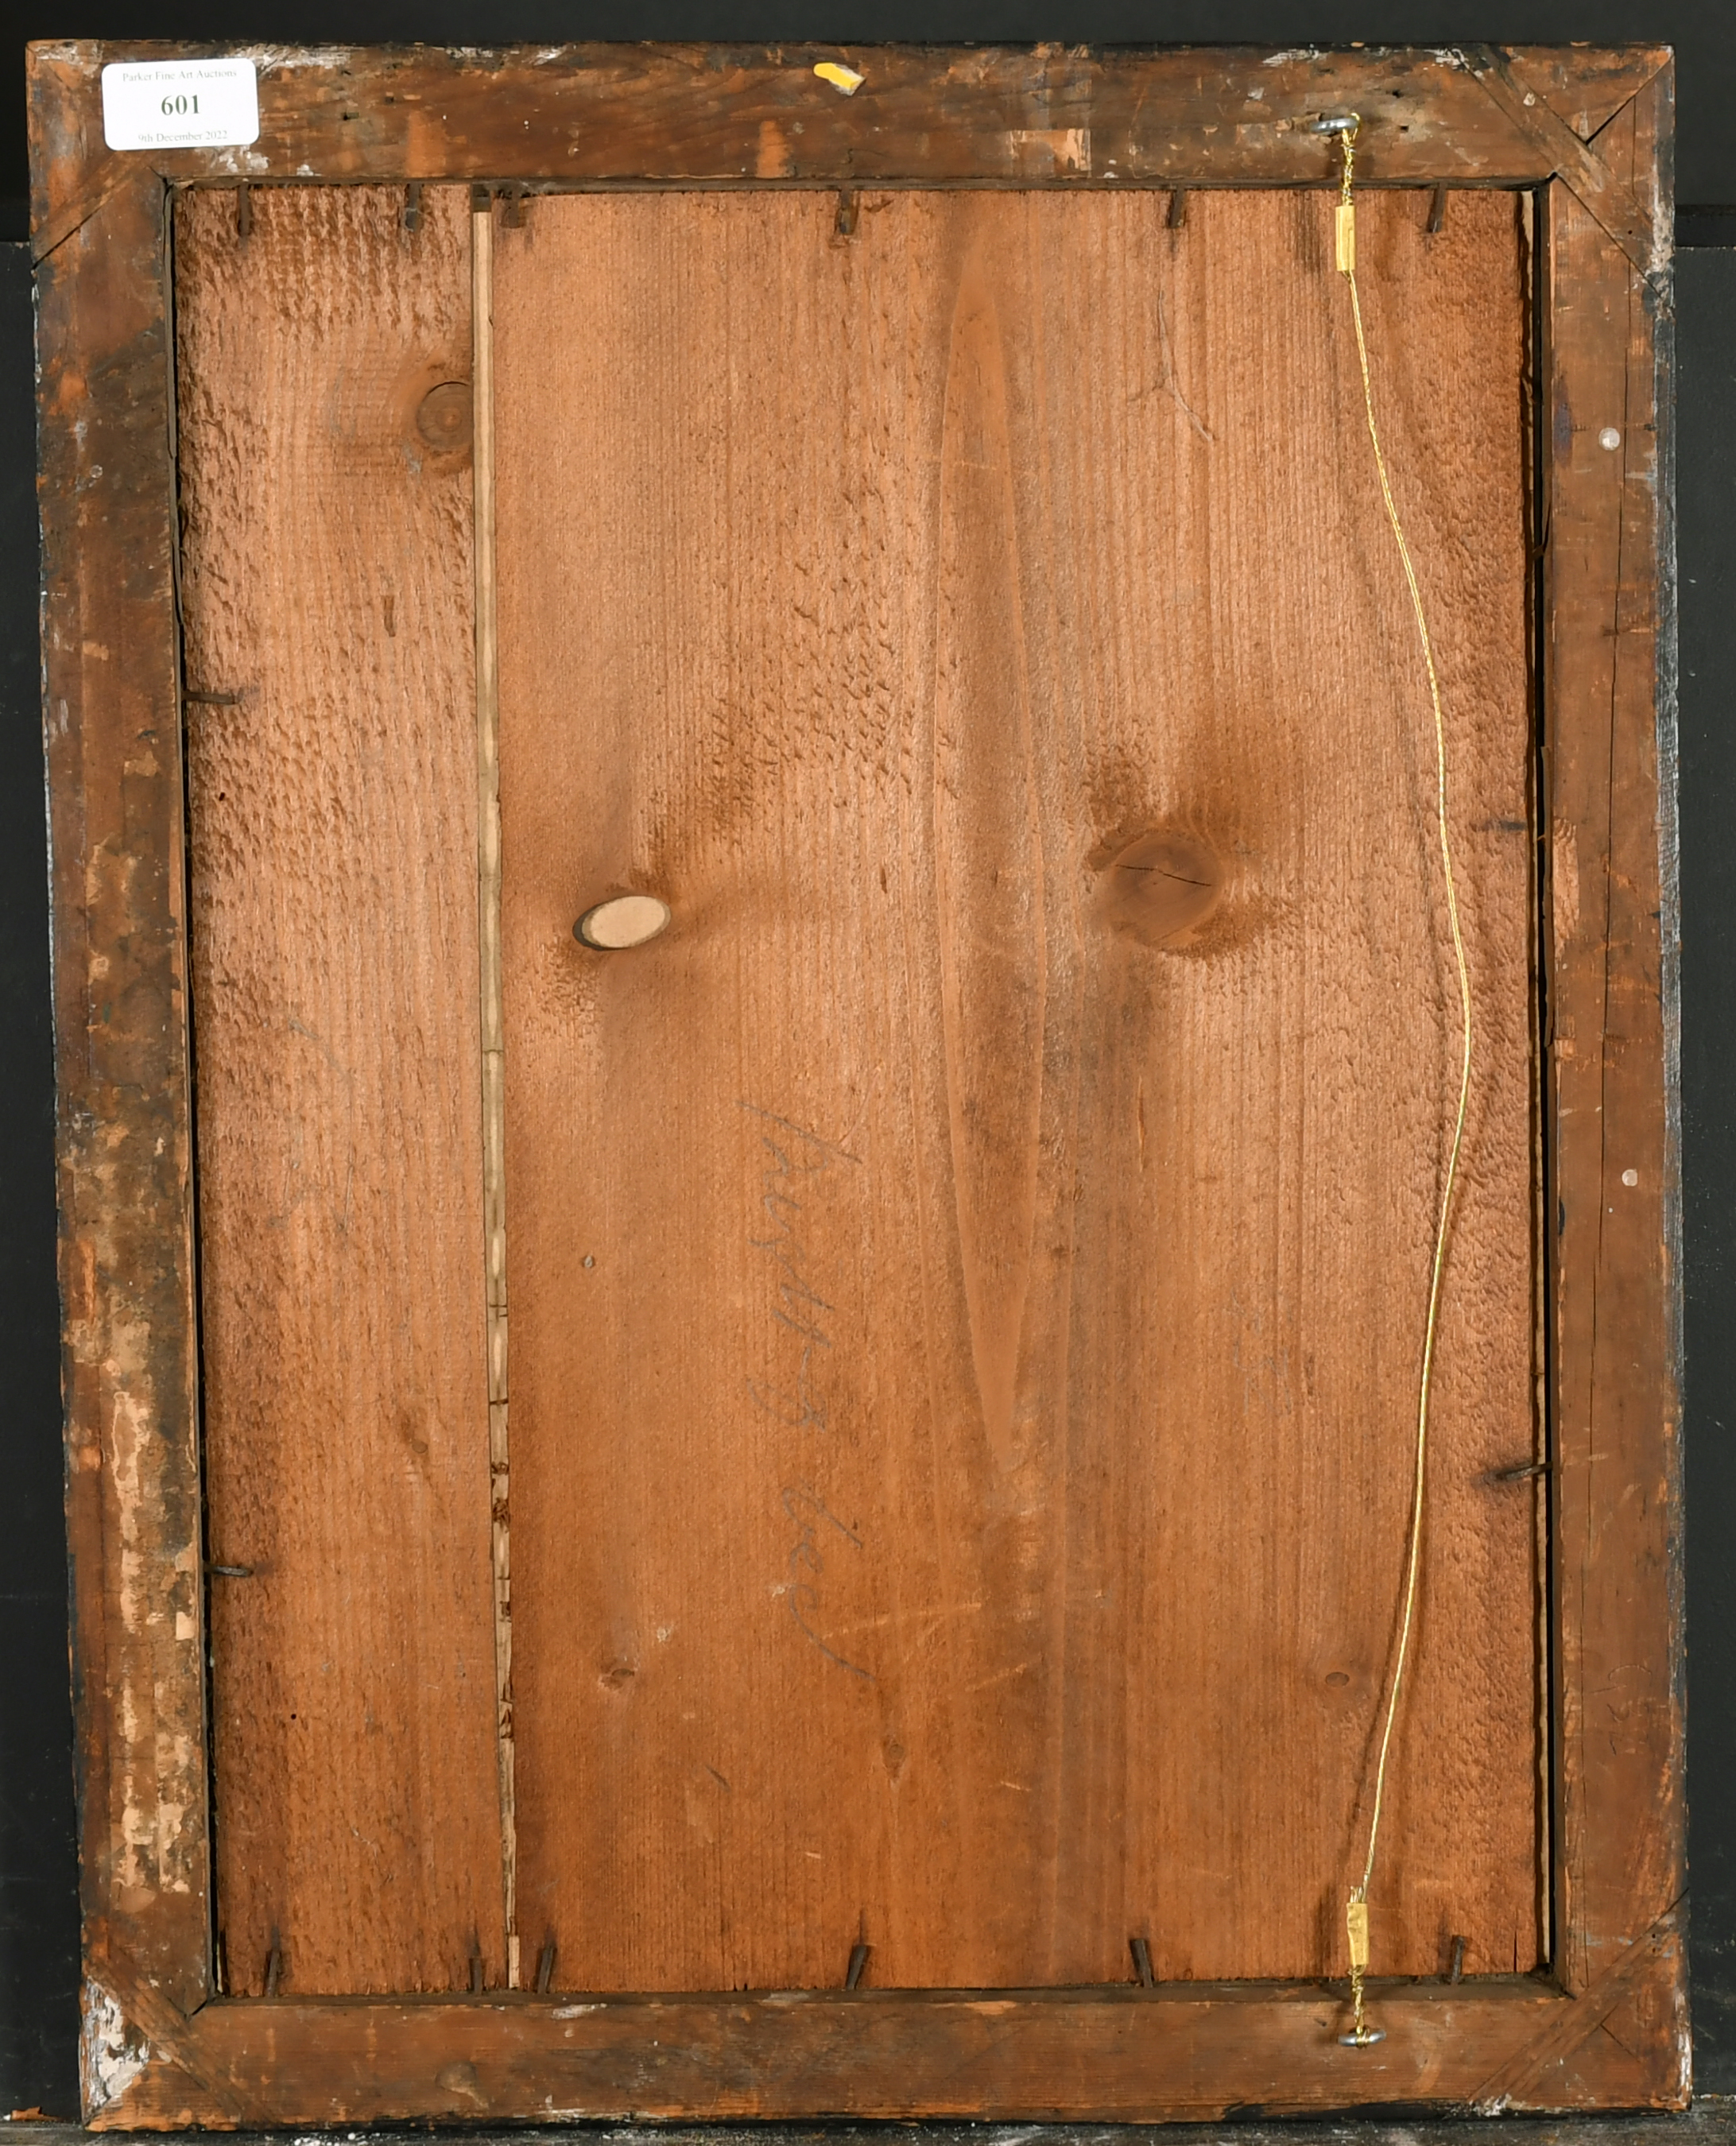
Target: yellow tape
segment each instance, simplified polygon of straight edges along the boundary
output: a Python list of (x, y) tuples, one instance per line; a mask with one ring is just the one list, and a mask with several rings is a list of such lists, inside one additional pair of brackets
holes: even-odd
[(1366, 1901), (1352, 1897), (1347, 1904), (1346, 1919), (1352, 1974), (1359, 1975), (1367, 1968), (1369, 1956), (1369, 1911)]

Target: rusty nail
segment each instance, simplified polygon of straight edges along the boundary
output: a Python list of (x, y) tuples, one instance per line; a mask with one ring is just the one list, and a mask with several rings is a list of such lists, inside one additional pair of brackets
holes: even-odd
[(872, 1949), (867, 1943), (858, 1941), (852, 1945), (848, 1961), (845, 1986), (847, 1990), (855, 1990), (859, 1987)]
[(251, 236), (253, 217), (251, 187), (245, 181), (237, 187), (237, 232), (239, 239), (244, 242)]
[(1130, 1937), (1129, 1943), (1136, 1978), (1140, 1987), (1149, 1989), (1155, 1987), (1155, 1978), (1150, 1951), (1149, 1941), (1142, 1936)]
[(1447, 1978), (1448, 1983), (1455, 1984), (1462, 1982), (1466, 1948), (1466, 1940), (1463, 1935), (1454, 1935), (1452, 1940), (1451, 1959)]
[(538, 1994), (546, 1994), (551, 1989), (556, 1955), (556, 1941), (551, 1938), (542, 1946), (539, 1957), (535, 1988)]
[(1169, 229), (1178, 230), (1185, 227), (1187, 219), (1188, 189), (1178, 186), (1170, 191), (1167, 222)]
[(1425, 229), (1431, 235), (1443, 231), (1445, 219), (1447, 202), (1447, 187), (1444, 182), (1434, 187)]
[(835, 221), (835, 236), (841, 238), (853, 238), (857, 234), (860, 211), (860, 193), (853, 189), (845, 189), (839, 192)]

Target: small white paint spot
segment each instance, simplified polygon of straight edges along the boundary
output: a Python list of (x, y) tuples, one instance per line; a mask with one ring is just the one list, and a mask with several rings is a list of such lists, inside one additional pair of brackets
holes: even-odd
[(1620, 447), (1622, 436), (1619, 429), (1613, 427), (1604, 427), (1599, 434), (1599, 445), (1607, 452), (1614, 452)]
[(581, 2004), (555, 2008), (550, 2016), (559, 2020), (573, 2019), (604, 2009), (604, 2006), (599, 2004)]
[(672, 1625), (656, 1627), (656, 1638), (659, 1643), (666, 1644), (672, 1636), (676, 1627)]
[(595, 1267), (595, 1260), (593, 1255), (586, 1255), (584, 1258), (582, 1262), (583, 1267), (588, 1270)]
[(1534, 93), (1528, 91), (1523, 99), (1524, 104), (1528, 107), (1534, 106), (1536, 101)]
[(1624, 1185), (1631, 1188), (1637, 1186), (1639, 1180), (1638, 1170), (1629, 1167), (1622, 1172), (1622, 1182)]
[(148, 2064), (150, 2051), (142, 2036), (128, 2025), (114, 1996), (93, 1980), (86, 1984), (80, 2042), (81, 2066), (86, 2116), (90, 2118), (121, 2098)]

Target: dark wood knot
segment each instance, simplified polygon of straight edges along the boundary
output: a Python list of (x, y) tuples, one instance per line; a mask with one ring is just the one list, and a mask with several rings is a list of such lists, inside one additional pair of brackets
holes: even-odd
[(1195, 835), (1176, 830), (1156, 829), (1140, 833), (1116, 852), (1104, 868), (1107, 904), (1112, 921), (1142, 942), (1153, 946), (1171, 946), (1187, 942), (1208, 920), (1217, 906), (1225, 880), (1222, 861), (1210, 846)]
[(439, 452), (453, 453), (468, 451), (472, 441), (472, 393), (469, 382), (454, 380), (439, 382), (423, 397), (417, 412), (417, 429), (427, 446)]

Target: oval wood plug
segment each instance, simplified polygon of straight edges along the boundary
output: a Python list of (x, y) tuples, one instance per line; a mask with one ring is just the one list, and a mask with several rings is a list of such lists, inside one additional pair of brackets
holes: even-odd
[(670, 907), (658, 898), (640, 893), (615, 896), (592, 906), (581, 915), (574, 926), (574, 935), (582, 944), (604, 951), (622, 951), (642, 945), (661, 932), (671, 920)]

